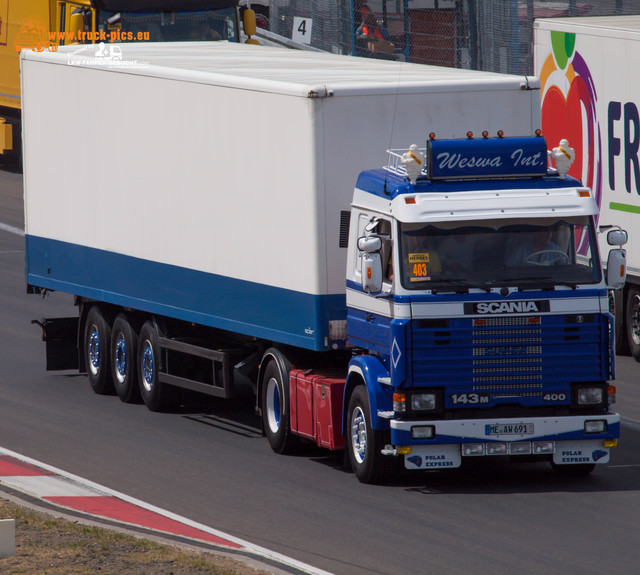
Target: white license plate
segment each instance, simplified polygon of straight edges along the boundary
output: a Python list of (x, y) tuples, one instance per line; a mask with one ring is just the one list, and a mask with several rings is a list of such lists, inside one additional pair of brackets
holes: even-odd
[(532, 435), (534, 432), (534, 423), (511, 423), (509, 424), (489, 424), (485, 425), (485, 435), (489, 436), (494, 435)]

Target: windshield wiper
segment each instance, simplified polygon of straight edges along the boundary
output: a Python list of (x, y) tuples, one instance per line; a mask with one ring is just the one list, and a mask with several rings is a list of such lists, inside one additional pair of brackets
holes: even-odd
[[(554, 288), (559, 285), (560, 285), (576, 289), (578, 282), (572, 282), (549, 276), (529, 276), (521, 277), (504, 280), (508, 282), (511, 281), (518, 286), (519, 290), (528, 289), (547, 289)], [(533, 282), (529, 285), (522, 285), (521, 282)]]
[(472, 283), (468, 280), (460, 278), (444, 278), (430, 282), (437, 285), (431, 288), (433, 293), (451, 291), (451, 289), (443, 288), (440, 286), (455, 286), (462, 289), (457, 289), (456, 293), (468, 293), (469, 289), (472, 288), (483, 289), (490, 293), (490, 288)]

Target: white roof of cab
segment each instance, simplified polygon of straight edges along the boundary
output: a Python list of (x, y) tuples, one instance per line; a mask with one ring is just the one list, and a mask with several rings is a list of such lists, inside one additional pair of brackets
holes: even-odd
[(424, 91), (427, 86), (430, 92), (449, 91), (454, 84), (456, 91), (504, 90), (508, 89), (519, 90), (526, 86), (539, 87), (538, 79), (519, 76), (372, 59), (274, 47), (256, 46), (225, 42), (142, 43), (117, 43), (122, 53), (122, 62), (108, 61), (96, 57), (97, 45), (77, 45), (60, 47), (57, 52), (24, 50), (21, 55), (22, 59), (45, 61), (77, 67), (98, 69), (131, 74), (159, 77), (209, 84), (288, 94), (306, 97), (330, 95), (352, 95), (360, 93), (392, 94), (399, 90), (405, 93)]

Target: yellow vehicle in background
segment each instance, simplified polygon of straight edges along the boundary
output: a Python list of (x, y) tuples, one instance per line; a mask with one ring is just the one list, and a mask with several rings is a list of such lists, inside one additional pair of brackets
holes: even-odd
[[(217, 40), (240, 41), (240, 24), (238, 0), (0, 0), (0, 164), (7, 167), (21, 168), (21, 111), (19, 61), (19, 52), (24, 49), (56, 51), (58, 46), (73, 44), (103, 44), (137, 41), (161, 42), (166, 41), (200, 41)], [(244, 34), (255, 35), (255, 12), (244, 9)]]

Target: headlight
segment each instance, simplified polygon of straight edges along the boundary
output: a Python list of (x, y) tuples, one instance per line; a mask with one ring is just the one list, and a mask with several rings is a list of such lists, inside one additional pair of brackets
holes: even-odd
[(577, 393), (578, 405), (597, 405), (603, 403), (603, 395), (604, 393), (602, 387), (579, 387)]
[(432, 411), (436, 409), (437, 405), (437, 394), (432, 392), (426, 393), (416, 393), (411, 396), (411, 407), (412, 411)]
[(584, 422), (584, 429), (585, 433), (602, 433), (606, 432), (607, 428), (607, 424), (606, 420), (589, 420)]
[(412, 439), (432, 439), (435, 435), (435, 426), (412, 426), (411, 429), (411, 435)]

